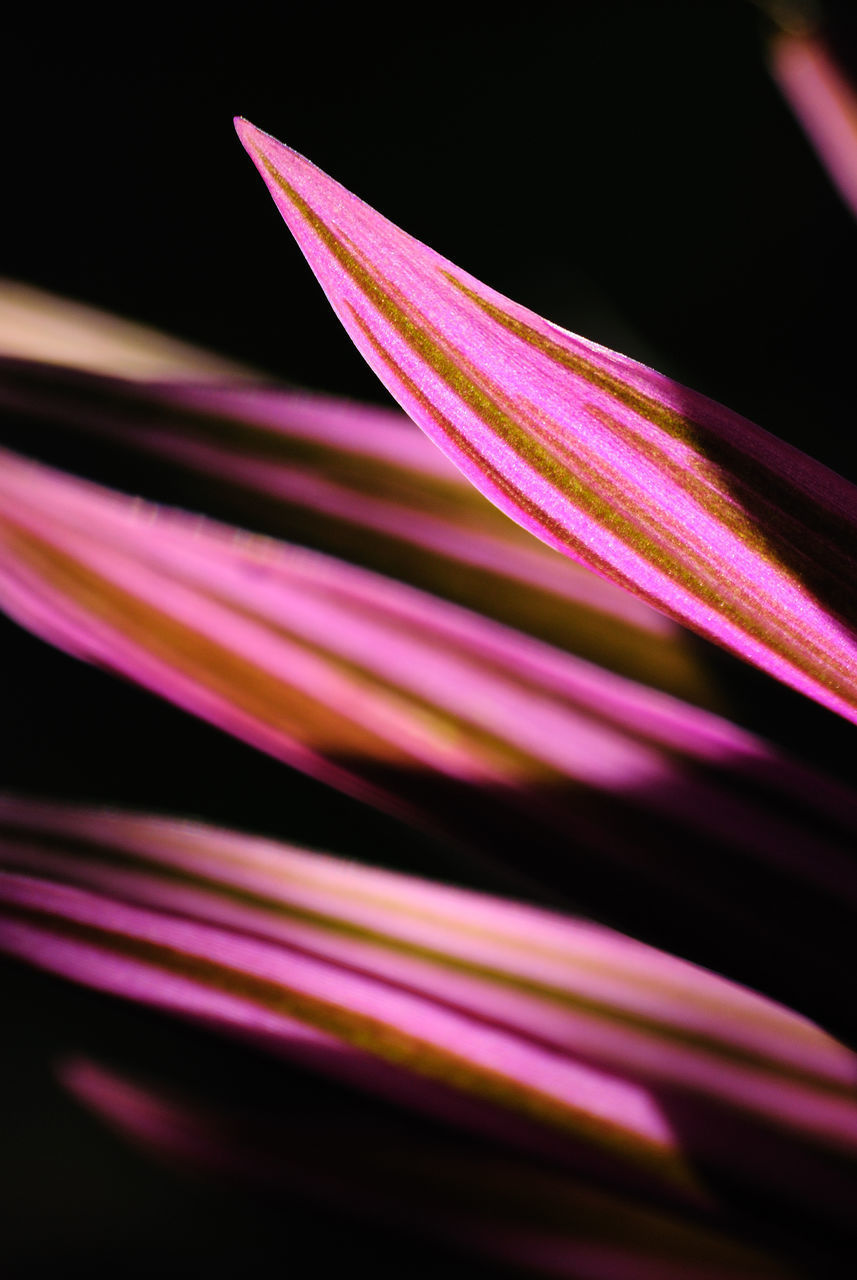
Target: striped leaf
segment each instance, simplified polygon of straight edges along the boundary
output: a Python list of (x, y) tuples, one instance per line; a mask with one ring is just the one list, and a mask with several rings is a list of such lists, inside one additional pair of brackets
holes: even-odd
[(347, 331), (377, 374), (409, 414), (483, 493), (532, 533), (709, 638), (850, 719), (857, 719), (857, 644), (853, 585), (857, 571), (857, 491), (851, 484), (744, 419), (651, 370), (565, 331), (499, 295), (387, 221), (303, 158), (241, 119), (238, 133)]
[(857, 1153), (857, 1056), (806, 1020), (747, 989), (603, 927), (576, 918), (203, 825), (0, 797), (0, 863), (6, 868), (75, 885), (278, 942), (417, 992), (624, 1076), (741, 1111), (823, 1145)]
[(647, 1089), (574, 1061), (425, 998), (299, 951), (105, 894), (16, 873), (0, 872), (0, 947), (5, 952), (78, 983), (223, 1030), (290, 1059), (399, 1102), (583, 1169), (591, 1168), (617, 1182), (649, 1186), (654, 1193), (701, 1205), (706, 1202), (668, 1124)]
[(465, 1146), (443, 1133), (402, 1132), (401, 1124), (337, 1115), (333, 1121), (317, 1112), (307, 1117), (299, 1102), (283, 1117), (259, 1111), (215, 1106), (175, 1090), (141, 1083), (84, 1057), (62, 1063), (59, 1079), (74, 1098), (122, 1136), (167, 1163), (275, 1195), (293, 1208), (310, 1197), (350, 1217), (377, 1222), (400, 1233), (402, 1229), (528, 1274), (574, 1280), (729, 1280), (795, 1275), (791, 1267), (707, 1227), (615, 1195), (507, 1152)]
[(708, 705), (714, 698), (681, 629), (640, 601), (537, 543), (484, 500), (403, 414), (285, 388), (220, 367), (213, 357), (179, 348), (156, 332), (132, 329), (133, 345), (116, 318), (39, 294), (25, 307), (19, 287), (0, 284), (0, 404), (9, 414), (27, 415), (25, 444), (28, 450), (59, 426), (95, 434), (107, 449), (132, 450), (158, 461), (157, 484), (166, 463), (192, 476), (195, 497), (204, 491), (207, 509), (267, 533), (300, 541), (429, 589), (632, 677)]
[[(785, 758), (753, 736), (704, 711), (632, 683), (483, 618), (342, 562), (128, 499), (6, 454), (0, 467), (0, 602), (13, 617), (67, 651), (109, 667), (301, 770), (454, 841), (456, 848), (526, 869), (528, 893), (534, 877), (566, 891), (595, 913), (797, 1000), (833, 1000), (835, 974), (853, 957), (854, 858), (857, 804), (853, 794)], [(821, 955), (810, 940), (822, 919), (829, 948)], [(625, 889), (616, 901), (617, 872)]]
[(220, 1027), (349, 1081), (601, 1177), (692, 1204), (708, 1202), (689, 1169), (719, 1173), (773, 1197), (849, 1222), (857, 1168), (856, 1057), (802, 1018), (732, 983), (607, 930), (563, 916), (209, 828), (136, 816), (78, 811), (5, 800), (0, 815), (0, 948), (71, 979)]

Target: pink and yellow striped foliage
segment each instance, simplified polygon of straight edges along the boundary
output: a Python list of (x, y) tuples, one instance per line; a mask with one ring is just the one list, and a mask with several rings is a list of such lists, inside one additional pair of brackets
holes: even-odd
[[(120, 674), (272, 756), (400, 819), (447, 842), (457, 857), (504, 869), (527, 902), (446, 886), (236, 832), (149, 816), (0, 797), (0, 950), (50, 973), (237, 1038), (438, 1122), (437, 1134), (410, 1145), (355, 1121), (334, 1131), (298, 1118), (284, 1133), (247, 1108), (233, 1115), (76, 1058), (61, 1069), (66, 1088), (121, 1132), (164, 1157), (268, 1187), (294, 1184), (538, 1275), (594, 1280), (692, 1280), (833, 1274), (828, 1241), (853, 1232), (857, 1152), (857, 1055), (806, 1014), (833, 1011), (841, 972), (853, 961), (857, 795), (700, 704), (710, 698), (676, 625), (687, 625), (836, 712), (857, 721), (857, 488), (744, 419), (648, 368), (561, 329), (501, 296), (401, 231), (288, 148), (239, 119), (239, 135), (351, 338), (427, 440), (398, 413), (345, 404), (262, 382), (255, 372), (12, 287), (0, 291), (0, 404), (209, 479), (213, 497), (254, 524), (313, 543), (313, 550), (113, 492), (4, 450), (0, 456), (0, 606), (25, 627), (71, 654)], [(816, 48), (780, 43), (778, 72), (843, 188), (845, 94)], [(799, 1229), (770, 1226), (768, 1212), (818, 1223), (807, 1271)], [(532, 905), (565, 894), (579, 910)]]
[(346, 330), (378, 376), (414, 420), (489, 499), (540, 539), (851, 720), (857, 719), (857, 659), (853, 583), (857, 569), (857, 488), (823, 466), (729, 410), (642, 365), (559, 328), (492, 290), (389, 222), (298, 154), (240, 119), (238, 133)]

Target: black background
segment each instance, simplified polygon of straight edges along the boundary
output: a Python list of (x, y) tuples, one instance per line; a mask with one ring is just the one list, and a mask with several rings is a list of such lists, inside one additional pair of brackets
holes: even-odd
[[(832, 188), (765, 70), (765, 18), (750, 2), (602, 3), (527, 7), (527, 15), (470, 17), (464, 8), (410, 8), (385, 21), (359, 5), (343, 16), (326, 7), (238, 5), (226, 16), (147, 5), (96, 17), (83, 6), (59, 22), (19, 13), (4, 39), (4, 274), (143, 320), (299, 384), (383, 403), (385, 394), (346, 339), (233, 133), (232, 116), (240, 113), (299, 150), (399, 224), (489, 284), (559, 323), (656, 366), (741, 411), (853, 478), (857, 471), (852, 382), (857, 225)], [(344, 1256), (418, 1274), (414, 1256), (355, 1227), (339, 1236), (303, 1207), (268, 1209), (178, 1179), (138, 1159), (65, 1100), (51, 1080), (52, 1055), (72, 1047), (183, 1062), (191, 1080), (260, 1079), (264, 1068), (218, 1043), (7, 966), (2, 1025), (11, 1032), (2, 1062), (10, 1131), (3, 1141), (4, 1254), (18, 1275), (63, 1268), (177, 1275), (222, 1265), (249, 1272), (321, 1251), (303, 1273), (332, 1274)], [(193, 814), (376, 860), (402, 861), (400, 830), (136, 689), (60, 654), (2, 623), (3, 785), (27, 791)], [(729, 660), (707, 654), (729, 689), (738, 718), (853, 779), (853, 728)], [(842, 62), (857, 70), (854, 7), (825, 7)], [(108, 474), (96, 450), (80, 445), (73, 464), (82, 473), (133, 486), (133, 477)], [(406, 861), (446, 876), (442, 854), (410, 837)], [(427, 1276), (450, 1264), (422, 1257)]]

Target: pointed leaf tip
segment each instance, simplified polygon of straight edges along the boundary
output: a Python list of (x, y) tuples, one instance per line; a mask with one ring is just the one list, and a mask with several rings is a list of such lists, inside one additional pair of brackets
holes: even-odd
[(254, 135), (260, 132), (256, 127), (251, 124), (246, 118), (240, 115), (233, 116), (233, 123), (237, 133), (244, 146), (249, 148), (252, 144), (252, 139)]
[(233, 121), (239, 140), (265, 176), (265, 159), (271, 160), (273, 152), (281, 163), (284, 156), (291, 157), (309, 166), (310, 162), (301, 157), (297, 152), (283, 144), (242, 116), (234, 116)]
[(241, 137), (334, 309), (368, 363), (410, 416), (488, 499), (536, 536), (700, 633), (852, 720), (857, 720), (857, 619), (852, 585), (857, 573), (857, 491), (853, 485), (738, 415), (638, 363), (561, 329), (495, 292), (392, 224), (302, 157), (250, 125)]

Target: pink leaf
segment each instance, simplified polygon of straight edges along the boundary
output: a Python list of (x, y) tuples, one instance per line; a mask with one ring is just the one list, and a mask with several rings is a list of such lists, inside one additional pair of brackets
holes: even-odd
[(774, 38), (771, 47), (771, 63), (773, 74), (845, 203), (857, 214), (857, 93), (835, 62), (823, 40), (809, 33), (783, 33)]
[(620, 355), (558, 328), (485, 286), (387, 221), (300, 156), (241, 119), (238, 133), (347, 331), (377, 374), (414, 420), (494, 503), (541, 539), (844, 716), (857, 720), (857, 639), (854, 628), (855, 534), (857, 530), (857, 489), (834, 473), (727, 409)]

